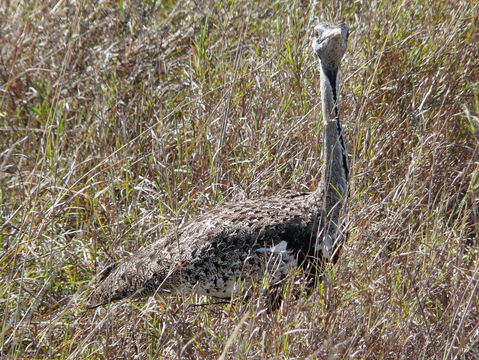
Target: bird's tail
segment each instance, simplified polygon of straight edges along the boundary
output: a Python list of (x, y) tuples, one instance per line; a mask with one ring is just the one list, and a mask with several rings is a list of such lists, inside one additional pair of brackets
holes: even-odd
[(109, 265), (97, 275), (93, 279), (90, 284), (91, 290), (87, 299), (87, 308), (93, 308), (126, 298), (138, 298), (152, 295), (160, 288), (164, 285), (166, 280), (171, 281), (168, 277), (168, 270), (163, 266), (161, 261), (152, 261), (152, 254), (149, 248), (146, 248), (129, 259)]

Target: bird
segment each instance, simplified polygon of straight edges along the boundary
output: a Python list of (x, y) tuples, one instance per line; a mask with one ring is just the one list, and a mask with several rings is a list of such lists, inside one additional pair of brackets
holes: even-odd
[(136, 299), (159, 294), (197, 294), (223, 299), (230, 299), (239, 291), (252, 286), (267, 276), (271, 289), (283, 283), (292, 269), (332, 261), (341, 236), (341, 210), (348, 193), (349, 171), (348, 159), (339, 112), (339, 73), (341, 62), (347, 49), (349, 29), (344, 23), (328, 23), (324, 22), (314, 27), (313, 50), (319, 59), (322, 118), (324, 124), (321, 181), (316, 191), (255, 199), (226, 204), (208, 211), (192, 219), (176, 229), (172, 229), (156, 242), (139, 250), (128, 258), (109, 265), (95, 276), (91, 282), (87, 303), (88, 308), (94, 308), (127, 298)]

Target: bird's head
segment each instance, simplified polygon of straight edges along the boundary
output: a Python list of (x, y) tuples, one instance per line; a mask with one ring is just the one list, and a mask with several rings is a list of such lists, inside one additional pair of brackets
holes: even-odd
[(338, 69), (341, 61), (347, 49), (347, 45), (349, 33), (348, 25), (342, 24), (337, 25), (328, 23), (321, 23), (314, 28), (313, 49), (320, 59), (322, 67), (329, 70)]

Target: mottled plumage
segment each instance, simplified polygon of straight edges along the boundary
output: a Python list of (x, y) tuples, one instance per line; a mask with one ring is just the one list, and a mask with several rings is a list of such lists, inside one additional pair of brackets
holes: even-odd
[(346, 196), (349, 171), (337, 104), (339, 88), (337, 79), (340, 63), (347, 46), (348, 28), (343, 25), (322, 24), (315, 29), (316, 39), (313, 43), (313, 47), (320, 60), (321, 68), (321, 88), (325, 137), (323, 150), (324, 168), (321, 188), (316, 192), (266, 198), (227, 204), (195, 218), (178, 229), (172, 230), (160, 240), (140, 250), (128, 259), (109, 266), (96, 276), (91, 284), (92, 290), (89, 296), (89, 306), (94, 307), (127, 297), (137, 298), (157, 293), (196, 293), (228, 299), (235, 291), (239, 280), (243, 280), (247, 287), (255, 280), (260, 280), (266, 273), (269, 277), (269, 283), (273, 286), (280, 283), (291, 269), (312, 259), (330, 259), (338, 234), (339, 212)]
[(318, 214), (321, 204), (320, 198), (317, 193), (304, 193), (277, 198), (267, 198), (228, 204), (220, 208), (212, 210), (192, 220), (176, 231), (172, 231), (160, 240), (139, 251), (128, 260), (109, 266), (98, 275), (93, 284), (93, 291), (90, 297), (90, 306), (97, 306), (126, 297), (141, 297), (151, 295), (157, 291), (163, 293), (195, 293), (226, 298), (231, 296), (237, 282), (241, 278), (247, 282), (252, 278), (260, 278), (266, 269), (270, 271), (273, 283), (281, 281), (292, 266), (297, 266), (298, 261), (302, 263), (307, 254), (311, 254), (316, 238), (318, 223)]

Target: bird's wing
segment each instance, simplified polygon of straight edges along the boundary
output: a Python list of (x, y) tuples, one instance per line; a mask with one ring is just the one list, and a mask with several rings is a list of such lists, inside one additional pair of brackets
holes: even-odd
[(129, 258), (109, 266), (97, 275), (91, 283), (92, 290), (89, 297), (89, 307), (94, 307), (127, 297), (139, 297), (154, 294), (159, 288), (163, 292), (178, 290), (184, 282), (183, 269), (195, 271), (195, 266), (202, 267), (202, 271), (215, 271), (213, 264), (215, 260), (223, 268), (227, 268), (232, 263), (237, 262), (244, 258), (246, 253), (263, 249), (272, 249), (283, 241), (288, 249), (296, 253), (307, 253), (315, 234), (320, 203), (314, 193), (304, 193), (277, 198), (267, 198), (227, 204), (219, 208), (211, 210), (193, 219), (180, 228), (171, 231), (158, 241), (138, 251)]

